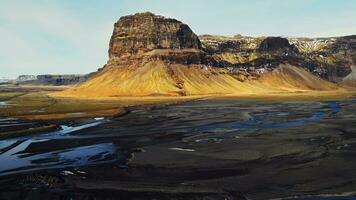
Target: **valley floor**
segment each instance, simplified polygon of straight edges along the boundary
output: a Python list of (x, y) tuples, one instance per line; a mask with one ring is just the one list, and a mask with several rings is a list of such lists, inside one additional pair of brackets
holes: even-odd
[[(352, 98), (353, 92), (313, 92), (239, 96), (235, 95), (215, 97), (210, 96), (174, 97), (116, 98), (84, 99), (59, 98), (48, 94), (54, 91), (24, 88), (8, 91), (3, 88), (0, 94), (0, 131), (4, 138), (0, 140), (0, 162), (7, 165), (0, 165), (0, 199), (71, 199), (206, 199), (309, 199), (295, 196), (315, 195), (322, 196), (332, 196), (343, 195), (350, 200), (356, 191), (356, 165), (354, 161), (356, 141), (356, 103)], [(37, 130), (46, 126), (49, 128)]]

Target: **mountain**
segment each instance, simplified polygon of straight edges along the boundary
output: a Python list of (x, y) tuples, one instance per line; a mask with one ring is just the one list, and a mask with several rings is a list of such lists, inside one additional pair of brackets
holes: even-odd
[(226, 69), (212, 67), (209, 63), (215, 62), (202, 49), (200, 40), (187, 25), (177, 20), (155, 15), (151, 13), (140, 13), (123, 17), (115, 24), (113, 34), (110, 41), (109, 52), (109, 59), (106, 65), (101, 69), (88, 81), (75, 88), (63, 92), (62, 95), (96, 96), (132, 96), (165, 95), (177, 96), (182, 95), (230, 93), (240, 90), (239, 86), (245, 89), (244, 85), (227, 73)]
[(251, 93), (285, 91), (287, 87), (293, 90), (331, 90), (338, 89), (337, 85), (324, 80), (308, 68), (308, 63), (304, 58), (297, 45), (290, 43), (288, 39), (277, 37), (265, 37), (257, 38), (237, 36), (233, 37), (215, 36), (206, 35), (198, 37), (187, 25), (177, 20), (160, 16), (147, 12), (122, 17), (115, 24), (109, 47), (109, 61), (87, 81), (77, 86), (57, 94), (64, 96), (96, 96), (100, 97), (121, 96), (141, 96), (164, 95), (174, 96), (189, 95), (212, 94)]
[[(279, 64), (288, 63), (303, 68), (317, 76), (332, 82), (339, 83), (343, 81), (345, 77), (351, 73), (352, 62), (351, 61), (353, 57), (356, 57), (356, 36), (352, 36), (328, 38), (293, 38), (271, 37), (246, 37), (239, 35), (233, 37), (205, 35), (200, 36), (204, 51), (220, 62), (223, 67), (230, 67), (242, 69), (247, 69), (251, 72), (264, 69), (270, 71), (277, 67)], [(280, 48), (284, 46), (285, 49)]]
[(81, 75), (75, 75), (77, 74), (69, 75), (71, 74), (65, 75), (60, 75), (47, 74), (43, 75), (21, 75), (14, 81), (19, 84), (38, 85), (58, 85), (56, 86), (63, 85), (73, 85), (78, 84), (84, 82), (90, 78), (91, 74)]
[(299, 67), (297, 67), (287, 64), (282, 64), (272, 71), (273, 72), (263, 74), (257, 81), (261, 83), (265, 86), (269, 86), (273, 88), (278, 88), (282, 90), (287, 90), (291, 91), (298, 90), (315, 90), (322, 91), (333, 90), (337, 90), (338, 86), (335, 84), (322, 79), (318, 77), (313, 75), (304, 69)]

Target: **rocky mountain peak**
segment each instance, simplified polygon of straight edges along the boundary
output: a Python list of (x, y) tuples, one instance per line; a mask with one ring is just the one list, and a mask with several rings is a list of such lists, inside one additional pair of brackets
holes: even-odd
[(201, 49), (201, 44), (199, 39), (187, 25), (177, 20), (153, 14), (149, 12), (139, 13), (132, 15), (121, 17), (119, 21), (115, 24), (113, 33), (110, 41), (109, 54), (109, 58), (135, 54), (139, 52), (146, 52), (157, 49)]
[(280, 37), (267, 37), (267, 38), (263, 40), (258, 49), (260, 51), (266, 52), (277, 51), (281, 51), (279, 50), (286, 51), (297, 51), (297, 48), (289, 43), (288, 39)]

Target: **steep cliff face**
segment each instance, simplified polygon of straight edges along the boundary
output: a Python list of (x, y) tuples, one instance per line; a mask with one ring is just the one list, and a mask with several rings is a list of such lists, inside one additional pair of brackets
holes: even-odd
[(110, 58), (133, 54), (141, 52), (145, 52), (156, 49), (201, 49), (201, 44), (199, 39), (188, 26), (177, 20), (155, 15), (148, 12), (123, 17), (115, 24), (113, 33), (110, 41), (109, 54)]
[(143, 13), (121, 17), (119, 21), (115, 23), (114, 28), (109, 47), (109, 59), (106, 67), (125, 65), (131, 65), (136, 62), (136, 64), (139, 63), (150, 62), (156, 60), (164, 60), (169, 63), (190, 64), (201, 64), (207, 61), (205, 54), (201, 49), (201, 43), (197, 35), (195, 35), (189, 26), (177, 20), (155, 15), (149, 12)]

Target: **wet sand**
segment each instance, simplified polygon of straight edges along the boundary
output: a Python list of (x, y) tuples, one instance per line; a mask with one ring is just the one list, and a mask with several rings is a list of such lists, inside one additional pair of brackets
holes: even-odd
[[(67, 124), (56, 131), (32, 137), (2, 140), (0, 162), (13, 165), (0, 167), (0, 199), (29, 199), (39, 197), (57, 199), (91, 199), (230, 199), (282, 199), (300, 196), (299, 199), (306, 195), (329, 195), (344, 194), (350, 196), (356, 191), (356, 163), (354, 159), (356, 152), (356, 100), (318, 101), (267, 101), (237, 100), (233, 98), (219, 98), (217, 99), (198, 100), (179, 104), (132, 108), (129, 113), (123, 116), (97, 119), (91, 118), (61, 122)], [(80, 129), (98, 121), (101, 123)]]

